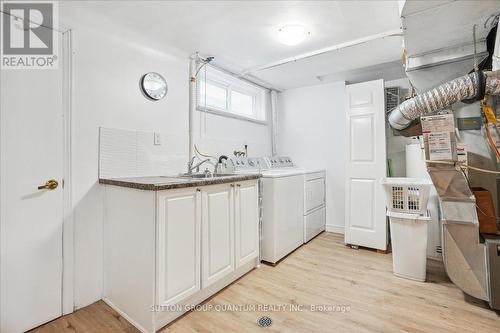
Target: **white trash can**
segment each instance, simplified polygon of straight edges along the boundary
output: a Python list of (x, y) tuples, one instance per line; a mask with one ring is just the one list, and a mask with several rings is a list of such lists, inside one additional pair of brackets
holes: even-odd
[(426, 280), (427, 242), (427, 230), (430, 219), (428, 213), (425, 215), (402, 213), (388, 211), (387, 215), (390, 219), (390, 227), (392, 244), (393, 262), (393, 271), (394, 275), (404, 278), (423, 282)]

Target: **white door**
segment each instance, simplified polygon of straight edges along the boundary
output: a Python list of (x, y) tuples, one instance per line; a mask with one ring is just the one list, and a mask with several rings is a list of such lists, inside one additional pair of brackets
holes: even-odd
[[(63, 114), (62, 91), (62, 64), (59, 70), (28, 69), (16, 70), (1, 70), (0, 77), (0, 136), (1, 161), (0, 168), (0, 209), (1, 213), (0, 244), (1, 261), (0, 270), (0, 314), (1, 318), (0, 331), (4, 333), (25, 331), (62, 315), (62, 276), (63, 168)], [(57, 189), (37, 189), (51, 179), (58, 182)]]
[(223, 278), (234, 270), (234, 218), (233, 191), (234, 185), (225, 184), (207, 187), (202, 189), (202, 287), (205, 288)]
[(345, 243), (383, 250), (386, 250), (387, 238), (385, 194), (381, 184), (381, 179), (386, 176), (385, 106), (384, 85), (383, 79), (346, 86), (346, 131), (347, 135), (346, 180), (346, 202)]
[(249, 262), (258, 256), (259, 238), (259, 217), (258, 194), (258, 186), (256, 181), (252, 181), (252, 182), (240, 183), (236, 185), (235, 192), (235, 248), (236, 268), (237, 268)]
[(201, 241), (200, 237), (201, 231), (201, 195), (199, 190), (188, 190), (159, 192), (158, 198), (158, 296), (160, 305), (168, 305), (178, 303), (200, 290), (200, 253)]

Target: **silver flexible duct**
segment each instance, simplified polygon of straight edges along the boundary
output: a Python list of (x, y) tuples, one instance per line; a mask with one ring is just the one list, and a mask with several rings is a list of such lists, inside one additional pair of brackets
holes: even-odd
[[(480, 82), (481, 78), (479, 74), (475, 72), (458, 78), (441, 85), (404, 102), (391, 112), (389, 116), (389, 123), (394, 129), (401, 130), (405, 129), (410, 125), (411, 121), (427, 114), (431, 114), (443, 109), (459, 101), (473, 98), (477, 96), (480, 89)], [(492, 72), (484, 72), (485, 82), (485, 94), (490, 95), (500, 95), (500, 70)]]

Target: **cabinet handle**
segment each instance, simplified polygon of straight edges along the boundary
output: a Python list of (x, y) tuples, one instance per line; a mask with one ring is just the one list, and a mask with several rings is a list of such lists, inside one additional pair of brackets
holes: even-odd
[(240, 187), (241, 187), (241, 184), (238, 184), (235, 186)]
[(230, 187), (234, 187), (234, 184), (231, 184)]
[(196, 189), (197, 192), (201, 192), (201, 189)]

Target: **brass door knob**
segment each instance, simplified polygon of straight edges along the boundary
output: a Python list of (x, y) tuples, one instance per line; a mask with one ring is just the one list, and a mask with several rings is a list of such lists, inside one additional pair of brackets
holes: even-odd
[(58, 186), (58, 182), (54, 179), (50, 179), (43, 185), (38, 186), (38, 189), (41, 190), (43, 189), (52, 190), (56, 189)]

